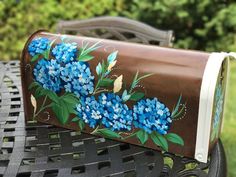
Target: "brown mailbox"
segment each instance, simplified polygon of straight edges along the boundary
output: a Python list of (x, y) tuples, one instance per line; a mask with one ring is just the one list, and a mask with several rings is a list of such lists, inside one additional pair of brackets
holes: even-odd
[(27, 121), (38, 121), (80, 131), (91, 134), (156, 149), (163, 150), (193, 158), (206, 163), (208, 155), (219, 136), (222, 122), (229, 60), (232, 56), (226, 53), (208, 53), (196, 51), (182, 50), (107, 40), (77, 36), (54, 34), (42, 31), (38, 31), (31, 36), (27, 42), (22, 53), (21, 66), (25, 115)]

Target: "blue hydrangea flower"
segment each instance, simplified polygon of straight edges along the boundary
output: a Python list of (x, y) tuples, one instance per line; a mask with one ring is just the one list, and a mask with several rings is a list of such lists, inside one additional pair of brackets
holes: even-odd
[(214, 119), (213, 124), (214, 128), (218, 127), (220, 121), (221, 115), (223, 111), (223, 94), (221, 85), (216, 88), (216, 92), (215, 99), (216, 99), (215, 104), (215, 111), (213, 121)]
[(167, 132), (172, 121), (170, 116), (171, 116), (169, 109), (162, 103), (156, 98), (152, 99), (143, 99), (138, 102), (133, 108), (133, 113), (134, 121), (133, 123), (136, 128), (140, 128), (145, 130), (149, 134), (153, 132), (151, 131), (156, 131), (161, 134), (167, 134)]
[(74, 93), (78, 96), (85, 96), (89, 94), (92, 94), (94, 90), (94, 76), (93, 76), (87, 63), (76, 61), (78, 62), (74, 62), (66, 64), (64, 67), (61, 67), (61, 78), (64, 82), (64, 87), (66, 92), (70, 92)]
[(75, 61), (76, 57), (77, 49), (77, 44), (75, 43), (59, 43), (61, 44), (57, 44), (54, 48), (53, 47), (52, 54), (59, 63), (66, 63), (70, 62)]
[(41, 54), (46, 51), (49, 47), (49, 41), (50, 43), (49, 39), (41, 37), (33, 40), (32, 40), (28, 47), (28, 51), (32, 57), (33, 57), (38, 54)]
[(57, 60), (50, 60), (43, 59), (39, 60), (35, 67), (33, 71), (33, 74), (35, 78), (35, 80), (43, 86), (43, 88), (51, 90), (56, 92), (60, 90), (61, 86), (60, 71), (60, 65), (55, 61)]
[(119, 96), (113, 93), (103, 93), (98, 97), (98, 101), (102, 109), (102, 123), (105, 127), (110, 128), (114, 131), (129, 130), (127, 131), (131, 130), (131, 126), (133, 118), (132, 115), (132, 111), (129, 109), (127, 105), (122, 102), (122, 98)]
[(92, 128), (95, 128), (98, 124), (101, 119), (102, 119), (102, 115), (99, 103), (96, 100), (94, 96), (90, 96), (92, 97), (81, 97), (80, 100), (80, 105), (79, 103), (76, 107), (77, 114), (79, 118), (80, 118)]

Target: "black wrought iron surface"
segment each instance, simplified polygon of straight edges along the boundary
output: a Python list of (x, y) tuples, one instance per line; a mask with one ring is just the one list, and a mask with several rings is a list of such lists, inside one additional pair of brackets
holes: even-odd
[(183, 157), (179, 157), (169, 153), (163, 153), (136, 146), (96, 137), (48, 125), (38, 124), (33, 124), (25, 125), (22, 99), (22, 95), (19, 65), (19, 61), (13, 61), (9, 62), (0, 62), (0, 176), (9, 177), (67, 177), (71, 176), (90, 177), (177, 177), (181, 176), (190, 177), (196, 176), (203, 177), (226, 177), (226, 166), (224, 150), (221, 141), (217, 144), (207, 164), (199, 163), (194, 160)]

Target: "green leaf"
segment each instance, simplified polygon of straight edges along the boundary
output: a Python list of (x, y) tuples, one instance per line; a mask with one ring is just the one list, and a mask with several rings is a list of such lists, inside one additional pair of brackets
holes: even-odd
[(51, 41), (49, 45), (49, 47), (43, 54), (44, 58), (48, 59), (49, 61), (51, 48), (53, 44), (56, 40), (57, 39), (55, 39)]
[(137, 80), (139, 72), (137, 71), (134, 78), (132, 83), (131, 86), (131, 90), (136, 86), (137, 82)]
[(139, 81), (143, 79), (152, 75), (154, 74), (152, 73), (148, 74), (142, 76), (137, 79)]
[(84, 129), (85, 125), (84, 121), (78, 117), (77, 116), (75, 117), (70, 121), (75, 122), (79, 122), (77, 123), (81, 131)]
[(78, 122), (80, 120), (77, 116), (71, 119), (73, 120), (70, 121), (74, 122)]
[(103, 59), (102, 64), (102, 73), (105, 73), (107, 71), (107, 67), (108, 67), (106, 63), (105, 63)]
[(66, 35), (61, 35), (60, 40), (61, 38), (61, 40), (63, 43), (66, 38), (67, 38)]
[(59, 98), (56, 93), (49, 90), (48, 89), (46, 94), (51, 100), (52, 101), (58, 103), (58, 100)]
[(31, 62), (35, 62), (38, 58), (39, 59), (40, 54), (39, 54), (35, 55), (35, 56), (31, 58)]
[(80, 119), (80, 121), (78, 123), (79, 127), (81, 131), (84, 129), (85, 125), (84, 121)]
[(142, 144), (145, 144), (148, 139), (148, 133), (143, 130), (139, 130), (136, 135), (137, 135), (138, 138)]
[(124, 102), (130, 99), (131, 95), (128, 95), (127, 89), (126, 91), (125, 89), (122, 95), (122, 99)]
[(169, 134), (165, 135), (166, 139), (171, 142), (177, 144), (184, 146), (184, 142), (182, 138), (178, 135), (174, 133), (167, 133)]
[(102, 66), (100, 62), (99, 62), (97, 66), (96, 67), (96, 71), (97, 75), (100, 75), (102, 72)]
[(59, 104), (55, 103), (52, 104), (52, 109), (56, 116), (59, 122), (63, 124), (63, 125), (68, 121), (69, 115), (69, 114), (66, 104), (63, 103), (65, 102), (59, 102)]
[(94, 58), (92, 57), (94, 56), (89, 55), (89, 53), (99, 48), (100, 46), (97, 45), (102, 41), (98, 41), (98, 42), (91, 46), (92, 47), (87, 48), (87, 47), (89, 44), (90, 43), (86, 43), (85, 46), (84, 45), (81, 49), (81, 52), (78, 58), (79, 61), (88, 61)]
[(121, 138), (121, 136), (117, 133), (109, 129), (103, 128), (105, 129), (100, 129), (95, 133), (98, 134), (105, 136), (103, 137), (112, 138)]
[(113, 86), (114, 80), (113, 80), (109, 78), (104, 78), (99, 82), (98, 87), (104, 87)]
[(168, 143), (164, 136), (157, 133), (158, 132), (154, 132), (151, 134), (151, 138), (154, 143), (162, 148), (163, 150), (168, 151)]
[(70, 104), (75, 105), (79, 103), (79, 99), (73, 95), (69, 94), (71, 95), (66, 95), (60, 98), (63, 100), (67, 103)]
[(40, 86), (37, 82), (32, 82), (28, 88), (28, 89), (32, 89), (32, 88)]
[(40, 87), (37, 87), (35, 91), (35, 95), (34, 95), (36, 99), (42, 96), (43, 96), (43, 89), (44, 91), (43, 87), (39, 86)]
[(137, 101), (144, 97), (145, 94), (141, 92), (135, 92), (131, 95), (130, 100)]
[(87, 61), (92, 60), (94, 57), (90, 55), (80, 55), (78, 59), (80, 61), (85, 61), (83, 62)]
[(85, 50), (85, 54), (87, 52), (88, 53), (97, 49), (101, 47), (102, 46), (97, 45), (102, 42), (100, 41), (97, 42), (87, 49)]
[(186, 103), (182, 105), (182, 107), (179, 112), (178, 112), (173, 115), (171, 115), (172, 119), (174, 119), (178, 117), (184, 112), (186, 105)]
[(115, 51), (110, 54), (109, 55), (107, 58), (107, 60), (110, 64), (111, 63), (115, 60), (116, 60), (117, 55), (118, 51)]
[(179, 97), (178, 101), (172, 112), (171, 116), (174, 116), (177, 112), (179, 110), (180, 102), (181, 104), (182, 95), (182, 93)]
[(131, 86), (129, 93), (131, 93), (133, 89), (137, 86), (140, 81), (141, 80), (154, 74), (150, 73), (152, 74), (147, 74), (142, 76), (138, 78), (138, 76), (139, 72), (137, 71), (132, 83)]
[(48, 49), (42, 53), (43, 57), (48, 60), (49, 59), (48, 54), (49, 56), (49, 49)]
[(74, 114), (76, 114), (75, 107), (76, 109), (76, 104), (80, 103), (79, 102), (79, 100), (74, 94), (70, 93), (69, 94), (65, 94), (59, 98), (59, 101), (63, 104), (64, 104), (67, 109), (68, 112)]

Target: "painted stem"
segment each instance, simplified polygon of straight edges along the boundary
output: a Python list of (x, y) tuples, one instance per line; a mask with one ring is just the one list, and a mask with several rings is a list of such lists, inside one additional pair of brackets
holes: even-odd
[(99, 129), (99, 126), (97, 126), (96, 129), (95, 129), (90, 133), (92, 134), (96, 134)]
[(47, 105), (45, 106), (47, 100), (47, 96), (46, 95), (43, 101), (42, 105), (38, 112), (33, 115), (33, 119), (34, 121), (36, 117), (44, 110), (52, 105), (52, 104)]
[(128, 136), (124, 137), (122, 137), (122, 140), (125, 140), (132, 137), (136, 135), (138, 131)]

